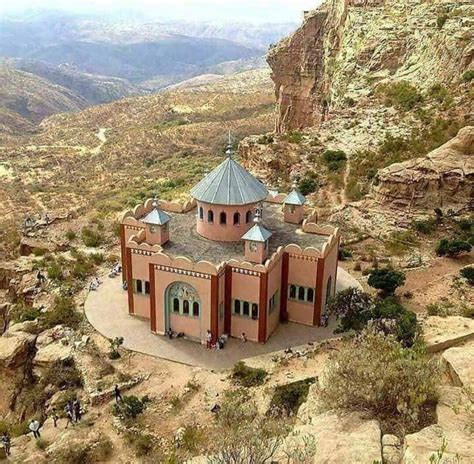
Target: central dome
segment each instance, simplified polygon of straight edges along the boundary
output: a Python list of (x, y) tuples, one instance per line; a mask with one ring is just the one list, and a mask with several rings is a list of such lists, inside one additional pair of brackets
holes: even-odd
[(191, 195), (198, 201), (210, 204), (223, 205), (244, 205), (257, 203), (266, 199), (269, 193), (266, 187), (257, 179), (238, 163), (229, 156), (218, 166), (205, 177), (195, 186), (191, 189)]

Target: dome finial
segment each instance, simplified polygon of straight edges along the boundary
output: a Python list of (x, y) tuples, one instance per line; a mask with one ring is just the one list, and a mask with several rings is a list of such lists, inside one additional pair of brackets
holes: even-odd
[(157, 194), (155, 193), (153, 196), (153, 198), (152, 207), (156, 209), (159, 207), (159, 202)]
[(261, 221), (261, 215), (260, 208), (257, 208), (257, 209), (255, 213), (254, 218), (253, 220), (255, 224), (259, 224)]
[(233, 150), (233, 145), (232, 141), (231, 132), (229, 128), (228, 135), (228, 142), (226, 151), (226, 155), (230, 158), (232, 157), (234, 151)]

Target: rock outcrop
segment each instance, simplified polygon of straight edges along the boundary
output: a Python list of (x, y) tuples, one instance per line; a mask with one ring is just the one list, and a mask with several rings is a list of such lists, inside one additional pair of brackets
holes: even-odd
[(458, 347), (451, 348), (445, 351), (442, 356), (448, 367), (449, 372), (454, 384), (458, 386), (463, 387), (469, 391), (472, 391), (474, 396), (474, 345)]
[(447, 464), (454, 462), (471, 462), (474, 455), (474, 438), (472, 427), (474, 420), (474, 409), (472, 403), (464, 389), (457, 387), (441, 387), (439, 402), (436, 409), (438, 423), (425, 428), (416, 433), (405, 436), (405, 447), (402, 464), (415, 464), (429, 462), (432, 456), (444, 449), (442, 459), (436, 462)]
[[(472, 60), (472, 49), (469, 44), (472, 31), (472, 23), (469, 19), (469, 2), (426, 2), (419, 0), (328, 0), (316, 10), (307, 13), (301, 27), (291, 36), (286, 38), (270, 49), (267, 60), (271, 68), (278, 104), (277, 133), (317, 125), (350, 101), (358, 103), (372, 93), (371, 84), (386, 80), (408, 80), (422, 90), (428, 89), (435, 83), (449, 84), (459, 82), (464, 71), (469, 67)], [(447, 17), (441, 28), (436, 19), (444, 13)]]
[(375, 200), (379, 203), (396, 207), (448, 208), (447, 207), (459, 209), (472, 207), (474, 195), (474, 126), (467, 126), (460, 130), (458, 135), (426, 156), (391, 165), (379, 171), (372, 189)]
[(442, 351), (470, 340), (474, 339), (474, 319), (457, 316), (451, 316), (445, 317), (435, 316), (431, 316), (421, 320), (424, 337), (427, 347), (427, 351), (430, 353)]

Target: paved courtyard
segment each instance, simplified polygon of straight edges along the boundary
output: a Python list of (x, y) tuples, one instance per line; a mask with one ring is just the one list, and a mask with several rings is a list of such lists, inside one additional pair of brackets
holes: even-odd
[[(312, 327), (293, 323), (280, 324), (265, 345), (252, 342), (243, 343), (236, 339), (230, 339), (224, 350), (209, 350), (195, 342), (183, 339), (170, 339), (150, 333), (149, 321), (128, 314), (127, 299), (127, 293), (121, 289), (121, 279), (104, 276), (103, 281), (98, 290), (89, 293), (85, 303), (85, 312), (89, 321), (96, 330), (109, 339), (120, 336), (124, 338), (124, 347), (130, 350), (185, 364), (214, 369), (224, 369), (232, 367), (239, 360), (262, 355), (312, 342), (334, 337), (333, 332), (336, 322), (333, 318), (327, 328)], [(360, 286), (345, 270), (338, 268), (337, 290), (351, 286)]]

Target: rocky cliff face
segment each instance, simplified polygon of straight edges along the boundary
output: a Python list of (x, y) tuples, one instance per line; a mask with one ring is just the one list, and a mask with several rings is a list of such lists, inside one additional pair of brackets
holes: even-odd
[(420, 0), (329, 0), (319, 8), (307, 14), (301, 27), (292, 35), (271, 48), (267, 59), (272, 69), (278, 108), (276, 131), (280, 132), (318, 125), (346, 105), (357, 103), (370, 95), (379, 82), (407, 79), (421, 90), (428, 89), (435, 83), (453, 85), (460, 81), (463, 72), (471, 66), (474, 50), (472, 46), (472, 29), (474, 22), (468, 11), (473, 8), (469, 1), (435, 1), (430, 3)]
[(377, 202), (397, 207), (425, 207), (431, 209), (437, 207), (444, 208), (448, 207), (461, 208), (472, 206), (474, 195), (474, 126), (470, 126), (462, 128), (456, 137), (424, 157), (417, 158), (401, 163), (397, 163), (379, 171), (377, 175), (377, 180), (373, 187), (374, 198)]

